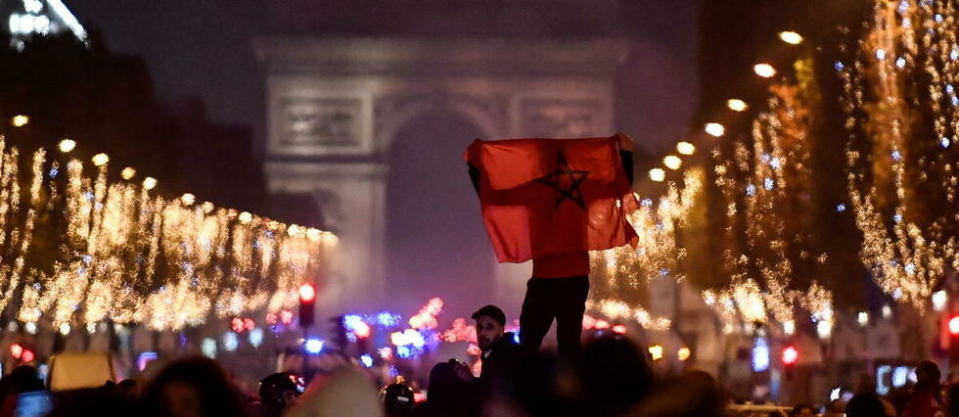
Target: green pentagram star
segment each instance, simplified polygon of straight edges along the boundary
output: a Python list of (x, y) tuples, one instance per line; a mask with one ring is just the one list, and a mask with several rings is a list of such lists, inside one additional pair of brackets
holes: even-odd
[(560, 152), (558, 154), (556, 170), (540, 178), (534, 179), (535, 182), (546, 185), (557, 190), (560, 195), (555, 203), (556, 208), (567, 199), (584, 209), (586, 208), (585, 203), (580, 186), (584, 180), (588, 177), (590, 171), (582, 170), (575, 170), (571, 169), (564, 154)]

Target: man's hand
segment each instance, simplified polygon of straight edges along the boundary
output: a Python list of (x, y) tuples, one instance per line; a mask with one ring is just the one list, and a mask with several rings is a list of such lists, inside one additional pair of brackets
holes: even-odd
[(615, 135), (618, 137), (618, 145), (622, 151), (630, 151), (630, 152), (634, 150), (634, 141), (632, 137), (625, 133), (620, 132)]
[(468, 365), (457, 361), (453, 367), (455, 374), (461, 379), (468, 382), (473, 380), (474, 376), (471, 371)]

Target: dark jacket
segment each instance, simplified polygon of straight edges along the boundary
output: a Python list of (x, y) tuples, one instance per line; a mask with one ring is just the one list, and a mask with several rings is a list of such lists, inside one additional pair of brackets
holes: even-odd
[(494, 390), (501, 392), (511, 392), (513, 383), (523, 358), (523, 349), (516, 343), (514, 334), (508, 332), (482, 352), (482, 369), (481, 374), (477, 381), (480, 387), (481, 396), (486, 397), (492, 394)]

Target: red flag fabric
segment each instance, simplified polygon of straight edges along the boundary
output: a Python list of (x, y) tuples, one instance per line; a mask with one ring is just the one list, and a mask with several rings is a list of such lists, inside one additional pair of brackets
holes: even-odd
[(590, 250), (602, 250), (634, 243), (637, 237), (625, 214), (638, 206), (620, 159), (617, 137), (574, 139), (515, 139), (488, 141), (476, 140), (463, 156), (469, 164), (480, 171), (478, 189), (485, 225), (499, 262), (520, 262), (551, 255)]

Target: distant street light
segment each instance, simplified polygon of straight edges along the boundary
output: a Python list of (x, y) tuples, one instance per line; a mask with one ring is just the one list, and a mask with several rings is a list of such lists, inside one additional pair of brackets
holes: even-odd
[(136, 170), (134, 168), (130, 167), (125, 167), (121, 172), (121, 177), (125, 180), (129, 180), (133, 178), (136, 174)]
[(155, 188), (157, 184), (157, 180), (152, 177), (148, 177), (144, 179), (143, 184), (144, 189), (149, 190)]
[(672, 170), (676, 170), (680, 168), (682, 164), (682, 160), (678, 157), (674, 155), (667, 155), (663, 160), (664, 165), (668, 168)]
[(789, 44), (793, 45), (797, 45), (803, 43), (804, 39), (799, 33), (792, 31), (784, 31), (779, 34), (779, 38), (783, 41)]
[(25, 115), (20, 114), (13, 117), (11, 121), (13, 126), (16, 127), (22, 127), (28, 124), (29, 122), (29, 117)]
[(745, 111), (748, 107), (747, 103), (740, 99), (734, 99), (728, 99), (727, 104), (728, 108), (732, 110), (737, 112), (741, 112)]
[(684, 141), (678, 143), (676, 147), (678, 153), (682, 155), (690, 155), (694, 154), (696, 149), (693, 144), (689, 142)]
[(94, 155), (92, 159), (92, 163), (93, 162), (95, 166), (102, 166), (108, 163), (109, 162), (109, 158), (107, 154), (103, 153), (99, 153), (95, 155)]
[(726, 130), (725, 126), (720, 123), (712, 122), (705, 125), (705, 131), (710, 135), (716, 137), (721, 137), (725, 134)]
[(659, 182), (663, 182), (665, 179), (665, 172), (663, 169), (659, 168), (654, 168), (650, 170), (649, 171), (649, 176), (652, 181)]
[(65, 138), (59, 142), (58, 147), (59, 151), (63, 153), (68, 153), (72, 151), (76, 148), (77, 143), (73, 139)]
[(767, 63), (762, 63), (754, 65), (754, 72), (759, 76), (765, 78), (769, 78), (774, 77), (777, 73), (776, 69), (771, 65)]
[(651, 359), (654, 361), (659, 360), (663, 358), (664, 350), (662, 345), (653, 345), (648, 347), (648, 351)]

